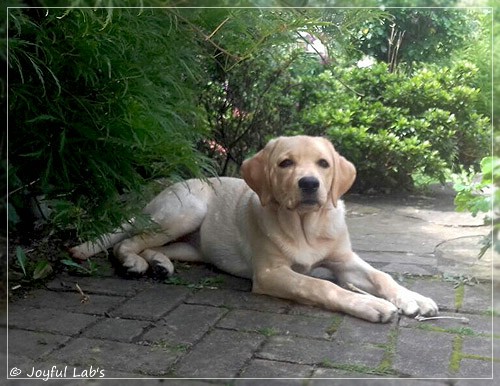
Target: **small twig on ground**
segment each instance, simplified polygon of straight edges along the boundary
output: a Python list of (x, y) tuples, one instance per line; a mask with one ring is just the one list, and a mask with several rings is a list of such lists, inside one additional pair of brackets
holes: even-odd
[(85, 303), (89, 302), (90, 298), (84, 293), (78, 284), (79, 283), (75, 283), (76, 287), (81, 296), (81, 303)]
[[(453, 319), (458, 320), (462, 323), (465, 324), (469, 324), (470, 320), (469, 319), (465, 317), (443, 316), (425, 317), (421, 315), (417, 315), (416, 317), (415, 315), (415, 320), (420, 321), (424, 321), (442, 319)], [(347, 282), (346, 285), (347, 288), (352, 291), (355, 292), (366, 295), (371, 295), (367, 292), (362, 290), (355, 286), (351, 283)]]
[(421, 315), (418, 315), (414, 318), (418, 321), (436, 320), (439, 319), (453, 319), (460, 320), (461, 323), (465, 324), (469, 324), (470, 320), (468, 318), (464, 317), (444, 316), (425, 317)]

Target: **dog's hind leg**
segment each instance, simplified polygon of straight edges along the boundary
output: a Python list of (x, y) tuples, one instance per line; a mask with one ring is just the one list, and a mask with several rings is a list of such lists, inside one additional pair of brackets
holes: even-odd
[(120, 229), (115, 232), (104, 235), (98, 240), (93, 242), (85, 242), (77, 246), (70, 248), (69, 251), (72, 256), (77, 259), (84, 260), (110, 248), (117, 243), (125, 239), (130, 236), (130, 232), (134, 229), (132, 223), (123, 225)]
[[(152, 205), (152, 219), (159, 225), (161, 232), (141, 234), (125, 240), (115, 245), (114, 254), (131, 273), (144, 273), (150, 265), (156, 272), (173, 274), (173, 266), (169, 258), (184, 260), (191, 258), (201, 259), (194, 247), (190, 248), (187, 243), (175, 243), (171, 245), (166, 244), (194, 232), (199, 229), (205, 217), (207, 210), (206, 201), (184, 191), (179, 193), (180, 200), (176, 195), (167, 193)], [(179, 244), (185, 245), (179, 249)]]
[(192, 262), (199, 262), (203, 261), (202, 256), (198, 249), (188, 243), (180, 242), (165, 245), (165, 246), (148, 248), (139, 254), (146, 260), (154, 271), (161, 275), (165, 274), (170, 275), (174, 272), (174, 267), (171, 260), (187, 261)]
[[(195, 261), (202, 262), (202, 257), (197, 248), (187, 243), (181, 242), (177, 242), (163, 246), (147, 248), (138, 254), (141, 257), (146, 261), (156, 274), (163, 276), (166, 275), (171, 276), (174, 271), (174, 267), (170, 259), (175, 260), (195, 262)], [(132, 267), (132, 271), (136, 271), (134, 267)]]
[(130, 273), (136, 273), (141, 274), (146, 272), (150, 264), (153, 266), (157, 265), (163, 268), (169, 273), (173, 273), (173, 265), (167, 257), (160, 253), (156, 253), (149, 248), (160, 246), (170, 241), (171, 237), (164, 233), (155, 233), (153, 234), (142, 234), (124, 240), (114, 246), (114, 255)]

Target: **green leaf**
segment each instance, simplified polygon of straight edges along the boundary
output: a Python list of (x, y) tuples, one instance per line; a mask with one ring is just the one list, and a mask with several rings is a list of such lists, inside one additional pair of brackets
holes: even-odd
[(453, 186), (453, 188), (455, 191), (460, 192), (465, 191), (470, 189), (470, 187), (466, 185), (459, 183), (455, 183)]
[(50, 275), (53, 271), (52, 267), (48, 261), (47, 260), (43, 260), (39, 262), (38, 262), (34, 270), (33, 275), (33, 279), (38, 280), (36, 279), (41, 279), (45, 278)]
[(27, 257), (24, 251), (20, 246), (16, 247), (16, 257), (19, 264), (24, 274), (24, 276), (27, 276), (26, 267), (27, 261)]
[(481, 171), (485, 177), (486, 175), (491, 176), (492, 170), (493, 172), (494, 162), (494, 157), (486, 157), (481, 160)]
[(64, 259), (60, 262), (67, 266), (76, 268), (81, 270), (85, 268), (84, 267), (77, 263), (71, 260), (67, 259)]
[(56, 121), (59, 119), (54, 116), (46, 114), (42, 114), (32, 119), (27, 120), (26, 123), (36, 123), (46, 121)]
[(14, 206), (10, 203), (8, 203), (8, 219), (9, 223), (14, 225), (18, 224), (20, 220), (19, 216), (16, 211)]

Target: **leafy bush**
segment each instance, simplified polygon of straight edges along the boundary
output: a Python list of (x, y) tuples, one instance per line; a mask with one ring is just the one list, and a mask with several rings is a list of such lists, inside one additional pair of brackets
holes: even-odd
[[(358, 169), (357, 187), (363, 189), (374, 187), (412, 187), (412, 175), (417, 171), (444, 181), (446, 168), (456, 171), (463, 167), (477, 166), (478, 160), (488, 152), (489, 119), (477, 113), (474, 107), (479, 90), (473, 87), (476, 70), (472, 63), (460, 62), (449, 68), (423, 64), (409, 77), (401, 73), (389, 73), (386, 64), (378, 64), (369, 69), (355, 67), (337, 72), (337, 77), (328, 71), (307, 80), (315, 84), (316, 96), (314, 104), (307, 109), (304, 115), (304, 132), (326, 133), (341, 152), (356, 164)], [(346, 90), (346, 84), (357, 92)]]
[(493, 244), (496, 252), (500, 254), (500, 242), (498, 239), (498, 234), (500, 230), (500, 191), (498, 187), (500, 184), (500, 158), (492, 156), (483, 158), (481, 162), (481, 177), (480, 181), (470, 181), (466, 183), (455, 183), (454, 188), (457, 192), (455, 199), (456, 211), (468, 211), (475, 217), (480, 213), (484, 213), (484, 223), (492, 225), (492, 229), (489, 235), (485, 236), (481, 250), (478, 258), (482, 257), (489, 247)]
[(370, 68), (342, 68), (325, 65), (297, 50), (289, 50), (280, 56), (265, 54), (237, 68), (226, 83), (213, 83), (205, 100), (209, 121), (213, 123), (215, 141), (223, 146), (223, 153), (218, 152), (221, 173), (231, 173), (226, 166), (229, 158), (238, 164), (247, 153), (255, 150), (271, 137), (282, 134), (328, 135), (340, 152), (356, 164), (358, 169), (356, 188), (360, 190), (388, 188), (412, 188), (414, 174), (418, 173), (444, 181), (449, 170), (457, 172), (463, 168), (476, 167), (489, 148), (489, 119), (476, 111), (480, 90), (476, 87), (477, 69), (471, 62), (457, 61), (452, 67), (419, 64), (410, 76), (400, 72), (389, 72), (386, 64), (380, 63)]
[[(10, 114), (9, 173), (10, 202), (18, 211), (27, 207), (30, 198), (43, 195), (52, 207), (51, 221), (62, 227), (75, 226), (81, 238), (99, 234), (119, 225), (142, 206), (145, 187), (158, 176), (172, 179), (205, 175), (211, 164), (206, 158), (215, 158), (219, 174), (236, 174), (240, 162), (273, 136), (300, 133), (329, 136), (343, 154), (356, 163), (358, 170), (358, 188), (412, 186), (412, 175), (417, 171), (443, 180), (445, 167), (455, 169), (475, 165), (486, 152), (488, 121), (475, 107), (480, 96), (476, 81), (477, 69), (467, 61), (461, 61), (448, 66), (416, 65), (411, 74), (388, 70), (387, 65), (380, 64), (368, 69), (345, 66), (350, 60), (341, 46), (362, 27), (364, 21), (379, 22), (387, 15), (377, 9), (346, 11), (319, 10), (175, 9), (12, 9), (9, 28), (9, 90)], [(298, 30), (315, 33), (330, 45), (330, 60), (305, 53), (297, 35)], [(18, 221), (12, 209), (12, 220)]]
[[(207, 128), (197, 104), (200, 80), (205, 76), (203, 64), (199, 57), (201, 47), (170, 10), (96, 9), (15, 9), (11, 11), (9, 29), (9, 94), (10, 112), (9, 163), (10, 203), (18, 210), (29, 206), (29, 197), (43, 195), (53, 208), (51, 220), (62, 227), (74, 225), (81, 237), (94, 236), (118, 226), (143, 204), (143, 200), (134, 200), (133, 196), (140, 196), (148, 182), (157, 177), (179, 178), (189, 176), (201, 176), (209, 165), (206, 158), (196, 150), (196, 145)], [(126, 203), (119, 199), (124, 194), (130, 195)]]
[[(417, 8), (422, 5), (420, 1), (399, 1), (399, 5), (407, 8), (389, 8), (388, 11), (392, 17), (376, 21), (367, 21), (359, 28), (358, 33), (352, 36), (351, 43), (358, 48), (363, 54), (375, 57), (380, 61), (404, 63), (410, 66), (416, 62), (434, 62), (448, 57), (456, 50), (464, 47), (478, 30), (476, 15), (480, 14), (481, 10), (452, 9), (458, 3), (454, 0), (443, 0), (451, 8)], [(398, 40), (401, 36), (398, 49)]]
[[(211, 71), (213, 75), (202, 96), (202, 100), (212, 132), (210, 140), (204, 150), (218, 162), (218, 172), (222, 174), (237, 175), (239, 166), (245, 157), (261, 148), (272, 137), (300, 130), (303, 125), (302, 110), (313, 103), (311, 99), (316, 84), (307, 80), (309, 76), (320, 74), (328, 64), (329, 59), (316, 53), (306, 53), (304, 49), (307, 39), (301, 38), (300, 32), (322, 37), (322, 41), (333, 43), (329, 50), (330, 56), (340, 60), (348, 54), (349, 48), (346, 44), (348, 35), (363, 20), (379, 20), (387, 14), (377, 9), (337, 10), (308, 9), (304, 10), (271, 11), (255, 10), (232, 11), (213, 37), (219, 49), (214, 56), (216, 67)], [(212, 22), (210, 28), (205, 26), (210, 19), (205, 17), (200, 24), (209, 31), (219, 26)]]

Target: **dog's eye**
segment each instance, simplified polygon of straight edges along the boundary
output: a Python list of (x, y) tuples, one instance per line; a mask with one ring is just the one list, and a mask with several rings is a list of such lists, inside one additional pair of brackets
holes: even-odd
[(324, 159), (320, 159), (317, 163), (320, 167), (325, 168), (325, 169), (330, 167), (330, 166), (329, 162)]
[(286, 168), (290, 167), (294, 165), (294, 161), (290, 159), (285, 159), (279, 163), (278, 166), (281, 168)]

